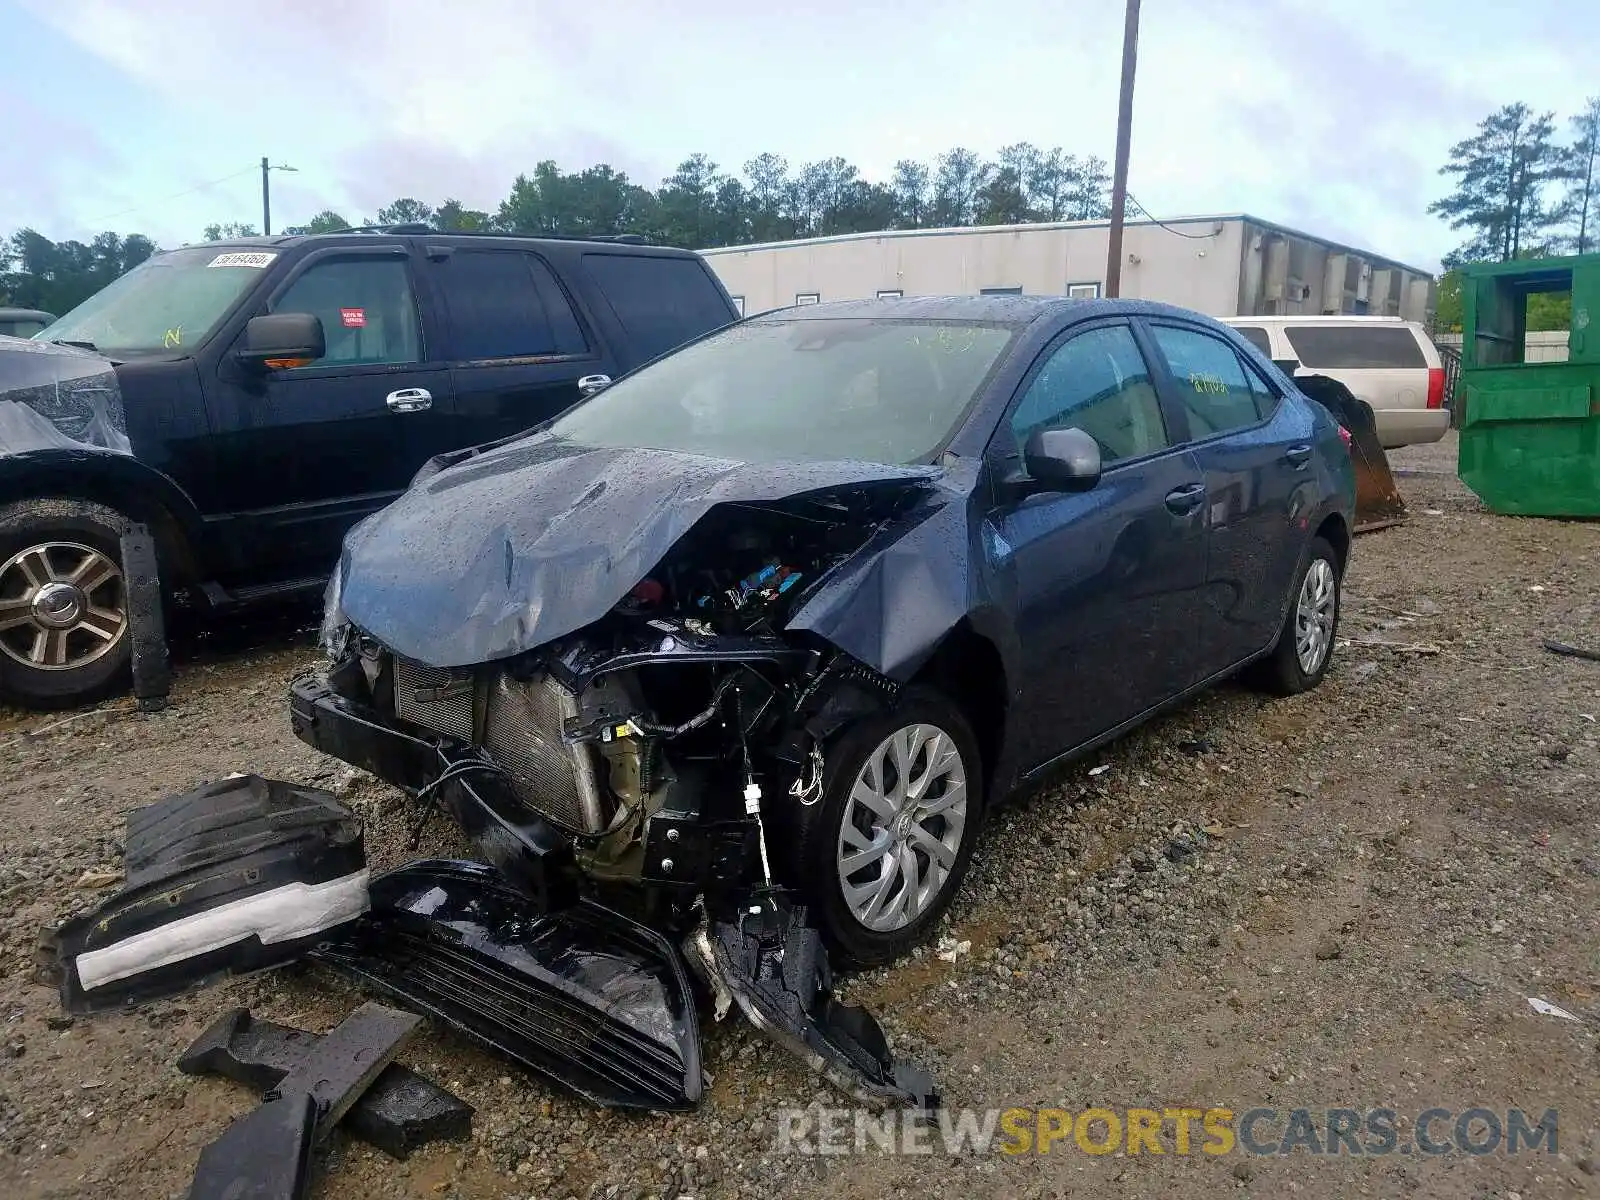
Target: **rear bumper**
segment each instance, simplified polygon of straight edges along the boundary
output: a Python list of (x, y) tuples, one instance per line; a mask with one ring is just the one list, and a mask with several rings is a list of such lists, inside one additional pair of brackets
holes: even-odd
[[(547, 913), (577, 902), (580, 876), (570, 842), (554, 827), (525, 808), (492, 773), (453, 774), (435, 787), (435, 798), (501, 872)], [(449, 767), (473, 759), (464, 748), (443, 737), (424, 738), (400, 729), (372, 707), (344, 698), (313, 678), (294, 681), (290, 699), (291, 726), (296, 736), (310, 746), (414, 793), (433, 786)]]
[(1385, 450), (1408, 445), (1438, 442), (1449, 429), (1450, 413), (1444, 409), (1376, 409), (1374, 415), (1378, 436)]

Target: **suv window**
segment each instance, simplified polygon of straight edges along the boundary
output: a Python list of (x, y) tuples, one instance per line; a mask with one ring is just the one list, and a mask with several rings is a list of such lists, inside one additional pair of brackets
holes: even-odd
[(535, 256), (515, 250), (457, 250), (442, 261), (438, 274), (452, 322), (452, 356), (459, 360), (476, 360), (514, 357), (583, 354), (588, 348), (570, 306), (549, 268)]
[(1270, 360), (1273, 356), (1269, 334), (1266, 329), (1259, 327), (1235, 326), (1235, 331)]
[(1159, 403), (1146, 363), (1127, 325), (1102, 327), (1073, 336), (1054, 351), (1030, 384), (1012, 415), (1011, 428), (1019, 452), (1036, 429), (1076, 426), (1094, 437), (1106, 462), (1134, 458), (1164, 448), (1169, 442)]
[(1191, 438), (1201, 439), (1255, 424), (1270, 412), (1275, 400), (1245, 367), (1232, 345), (1222, 338), (1206, 332), (1164, 325), (1153, 325), (1152, 333), (1172, 372), (1178, 397), (1188, 416)]
[(734, 320), (726, 301), (699, 258), (593, 253), (583, 255), (584, 268), (646, 361)]
[(1345, 326), (1291, 326), (1285, 328), (1285, 335), (1302, 366), (1314, 369), (1352, 369), (1427, 368), (1427, 360), (1412, 330), (1407, 326), (1369, 327)]
[(326, 354), (311, 366), (411, 364), (421, 360), (421, 339), (415, 300), (406, 261), (397, 256), (320, 260), (301, 273), (272, 304), (272, 311), (314, 313), (321, 321), (326, 339)]

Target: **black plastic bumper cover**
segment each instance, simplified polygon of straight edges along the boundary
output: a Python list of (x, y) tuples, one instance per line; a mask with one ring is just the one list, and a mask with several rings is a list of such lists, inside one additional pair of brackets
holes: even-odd
[(150, 1000), (297, 959), (330, 929), (354, 920), (367, 906), (367, 874), (362, 835), (354, 816), (328, 793), (255, 776), (240, 776), (212, 783), (133, 812), (128, 818), (125, 848), (126, 885), (92, 911), (65, 922), (54, 934), (54, 948), (61, 967), (61, 1000), (68, 1012), (87, 1013)]
[(670, 1111), (694, 1106), (703, 1091), (698, 1021), (682, 957), (662, 935), (587, 899), (545, 915), (499, 873), (478, 863), (422, 860), (372, 880), (372, 912), (344, 936), (317, 949), (314, 957), (459, 1029), (472, 1038), (602, 1106)]
[(698, 967), (718, 998), (719, 1016), (730, 998), (756, 1027), (848, 1094), (876, 1108), (903, 1105), (926, 1111), (935, 1110), (941, 1101), (931, 1076), (920, 1067), (895, 1060), (881, 1027), (866, 1009), (840, 1002), (833, 996), (831, 971), (819, 931), (807, 921), (805, 907), (792, 904), (784, 894), (774, 892), (731, 922), (717, 922), (694, 939)]

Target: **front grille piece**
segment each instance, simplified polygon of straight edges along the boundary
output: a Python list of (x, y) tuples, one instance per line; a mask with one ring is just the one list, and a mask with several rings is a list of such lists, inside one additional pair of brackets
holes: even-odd
[(525, 682), (501, 673), (488, 688), (482, 746), (492, 760), (509, 774), (512, 789), (523, 803), (566, 829), (595, 834), (606, 826), (593, 749), (586, 745), (567, 746), (562, 739), (563, 721), (578, 714), (576, 697), (552, 677), (543, 674)]
[(469, 743), (474, 740), (474, 681), (469, 673), (427, 666), (394, 656), (394, 687), (396, 716), (406, 721)]

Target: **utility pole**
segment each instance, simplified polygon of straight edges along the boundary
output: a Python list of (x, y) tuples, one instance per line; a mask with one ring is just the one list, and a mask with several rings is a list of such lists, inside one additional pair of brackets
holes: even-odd
[(1132, 111), (1140, 4), (1140, 0), (1126, 0), (1125, 25), (1112, 194), (1106, 286), (1106, 296), (1119, 297), (1123, 252), (1123, 231), (1127, 192), (1127, 178), (1130, 152)]
[(270, 209), (269, 172), (273, 170), (295, 172), (297, 168), (281, 164), (277, 165), (269, 165), (269, 160), (267, 156), (262, 156), (261, 161), (263, 229), (263, 236), (270, 235), (272, 231)]

